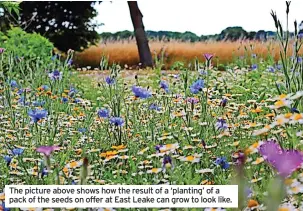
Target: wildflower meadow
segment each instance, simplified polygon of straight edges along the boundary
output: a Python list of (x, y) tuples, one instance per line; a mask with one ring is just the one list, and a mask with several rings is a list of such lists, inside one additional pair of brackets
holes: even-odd
[[(162, 61), (156, 61), (156, 66), (150, 70), (141, 70), (130, 77), (124, 77), (127, 71), (118, 64), (113, 64), (106, 70), (87, 76), (83, 75), (73, 67), (74, 50), (69, 50), (64, 58), (45, 49), (49, 53), (38, 55), (44, 48), (32, 48), (29, 53), (11, 45), (9, 40), (0, 47), (0, 210), (29, 210), (29, 209), (6, 209), (4, 187), (9, 184), (32, 185), (155, 185), (163, 184), (174, 185), (239, 185), (239, 210), (299, 211), (303, 209), (302, 197), (303, 189), (303, 97), (303, 61), (299, 51), (302, 44), (302, 35), (296, 30), (295, 38), (289, 38), (276, 14), (272, 13), (273, 22), (276, 26), (281, 47), (279, 61), (261, 58), (254, 53), (236, 59), (226, 65), (224, 72), (213, 65), (214, 54), (201, 54), (202, 62), (195, 60), (187, 66), (184, 65), (173, 71), (162, 70)], [(184, 208), (172, 209), (164, 207), (161, 209), (141, 209), (145, 210), (233, 210), (225, 208), (208, 208), (204, 209)], [(127, 210), (119, 208), (100, 208), (97, 210)], [(294, 48), (292, 56), (288, 56), (288, 47)], [(30, 210), (56, 210), (49, 207)]]

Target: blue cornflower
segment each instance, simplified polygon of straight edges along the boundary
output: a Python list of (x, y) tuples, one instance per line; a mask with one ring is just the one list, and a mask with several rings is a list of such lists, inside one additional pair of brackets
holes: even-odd
[(105, 79), (105, 80), (108, 85), (111, 85), (115, 83), (115, 79), (110, 77), (111, 76), (107, 76)]
[(251, 66), (252, 70), (256, 70), (258, 67), (258, 65), (256, 64), (254, 64)]
[(17, 82), (15, 80), (11, 80), (10, 83), (11, 88), (17, 88), (18, 86)]
[(15, 156), (17, 156), (23, 154), (24, 150), (25, 149), (20, 148), (16, 148), (12, 150), (12, 154)]
[(68, 98), (64, 97), (62, 97), (61, 102), (65, 103), (68, 102)]
[(23, 89), (19, 89), (17, 92), (18, 96), (19, 95), (23, 94), (25, 90)]
[(111, 117), (110, 119), (110, 123), (115, 125), (116, 126), (122, 126), (124, 124), (124, 120), (120, 117)]
[(68, 66), (71, 66), (73, 62), (72, 58), (71, 60), (70, 58), (67, 63)]
[(160, 152), (160, 147), (161, 149), (162, 145), (156, 145), (155, 148), (156, 152)]
[(292, 113), (300, 113), (298, 109), (294, 107), (292, 107), (291, 110)]
[(165, 172), (167, 167), (169, 166), (173, 169), (174, 168), (171, 157), (168, 155), (164, 155), (164, 157), (162, 163), (162, 168), (163, 172)]
[(27, 105), (29, 105), (29, 102), (26, 102), (26, 100), (24, 96), (21, 96), (18, 101), (18, 103), (24, 106)]
[(302, 57), (298, 57), (297, 60), (298, 63), (302, 63)]
[(48, 74), (49, 78), (52, 80), (61, 80), (62, 78), (62, 72), (61, 72), (57, 70), (54, 71)]
[(149, 107), (150, 110), (154, 110), (159, 111), (162, 109), (154, 103), (152, 103)]
[(11, 162), (12, 158), (10, 156), (6, 155), (5, 157), (4, 155), (4, 159), (6, 162), (8, 166)]
[(228, 100), (225, 98), (221, 100), (223, 101), (220, 102), (220, 106), (225, 107), (227, 104)]
[(169, 91), (169, 86), (167, 82), (165, 81), (161, 81), (160, 84), (160, 88), (165, 90), (166, 93), (170, 92)]
[(46, 85), (42, 85), (41, 88), (44, 90), (48, 90), (50, 88)]
[(85, 128), (80, 128), (78, 130), (80, 133), (84, 133), (88, 130)]
[(201, 91), (202, 91), (202, 90), (204, 87), (204, 81), (201, 79), (198, 80), (191, 85), (190, 89), (191, 93), (196, 94)]
[(216, 165), (220, 166), (224, 169), (225, 169), (229, 168), (229, 164), (226, 159), (226, 157), (221, 157), (217, 158), (215, 162), (216, 164)]
[(109, 111), (108, 110), (104, 108), (105, 109), (100, 109), (98, 112), (98, 116), (101, 118), (108, 118), (109, 116)]
[(0, 206), (2, 208), (0, 210), (5, 211), (10, 211), (10, 208), (6, 208), (5, 205), (5, 203), (4, 200)]
[(218, 119), (216, 123), (216, 128), (219, 129), (223, 129), (224, 130), (228, 128), (228, 126), (225, 120), (223, 119)]
[(74, 103), (80, 103), (81, 101), (81, 99), (76, 98), (75, 100), (74, 98)]
[(247, 198), (250, 198), (252, 196), (253, 192), (250, 187), (245, 187), (245, 194)]
[(40, 120), (46, 117), (47, 117), (48, 113), (46, 110), (42, 109), (33, 109), (35, 110), (30, 110), (28, 111), (28, 115), (31, 117), (32, 121), (36, 123)]
[(274, 67), (270, 66), (268, 69), (268, 71), (274, 73), (275, 71)]
[(140, 98), (144, 98), (143, 99), (151, 97), (151, 91), (150, 93), (147, 89), (137, 86), (132, 86), (132, 90), (135, 96)]
[(37, 107), (42, 106), (45, 104), (45, 101), (34, 101), (33, 104), (33, 106)]
[(280, 70), (284, 67), (280, 64), (277, 64), (276, 67), (279, 71)]
[(47, 168), (43, 168), (41, 174), (42, 177), (46, 176), (47, 174), (48, 176), (48, 172)]
[(68, 94), (69, 97), (74, 97), (74, 96), (78, 91), (76, 88), (72, 87), (71, 86)]

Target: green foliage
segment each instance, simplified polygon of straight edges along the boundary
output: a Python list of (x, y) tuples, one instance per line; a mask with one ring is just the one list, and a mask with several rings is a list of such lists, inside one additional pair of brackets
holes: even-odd
[(23, 29), (17, 28), (12, 28), (11, 30), (7, 31), (6, 36), (2, 33), (2, 36), (0, 33), (0, 42), (3, 42), (3, 45), (1, 47), (5, 48), (7, 52), (8, 51), (12, 53), (16, 56), (25, 58), (30, 59), (36, 58), (41, 57), (39, 58), (49, 57), (51, 56), (53, 48), (54, 48), (53, 44), (47, 39), (36, 33), (27, 33), (22, 30)]

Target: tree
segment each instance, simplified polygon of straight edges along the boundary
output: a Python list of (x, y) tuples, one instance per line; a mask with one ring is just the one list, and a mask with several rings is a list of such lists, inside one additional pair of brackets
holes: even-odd
[(23, 1), (20, 5), (20, 12), (19, 23), (26, 32), (36, 32), (48, 38), (59, 50), (66, 51), (70, 48), (76, 50), (81, 50), (87, 47), (92, 43), (98, 42), (99, 36), (95, 29), (95, 28), (101, 24), (91, 23), (92, 19), (97, 16), (97, 10), (93, 7), (96, 2), (90, 1), (82, 1), (81, 3), (76, 1), (37, 1), (33, 2), (29, 1)]
[(147, 38), (142, 20), (143, 16), (140, 10), (136, 1), (128, 1), (128, 4), (130, 12), (131, 19), (134, 27), (134, 31), (135, 35), (141, 64), (144, 67), (148, 66), (151, 67), (153, 66), (153, 62), (150, 50), (148, 43), (148, 39)]

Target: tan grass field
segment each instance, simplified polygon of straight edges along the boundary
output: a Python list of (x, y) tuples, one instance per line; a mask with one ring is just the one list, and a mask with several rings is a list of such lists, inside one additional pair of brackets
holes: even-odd
[[(282, 49), (277, 41), (268, 41), (264, 42), (256, 41), (238, 41), (234, 42), (228, 41), (222, 41), (218, 42), (214, 41), (190, 43), (191, 42), (182, 42), (174, 40), (169, 42), (161, 41), (150, 41), (149, 43), (151, 51), (154, 57), (161, 54), (161, 51), (164, 52), (164, 65), (163, 69), (170, 69), (176, 61), (181, 61), (187, 64), (197, 58), (201, 61), (204, 61), (203, 54), (208, 53), (214, 54), (213, 64), (217, 66), (217, 63), (224, 64), (232, 62), (234, 57), (247, 56), (249, 57), (253, 54), (257, 54), (259, 58), (267, 59), (268, 55), (272, 55), (276, 61), (279, 59), (279, 51)], [(92, 46), (82, 52), (75, 55), (75, 64), (80, 67), (89, 66), (95, 68), (99, 66), (102, 55), (108, 56), (110, 64), (114, 63), (118, 63), (121, 65), (127, 65), (131, 67), (139, 65), (139, 59), (138, 52), (135, 40), (122, 40), (120, 41), (112, 41), (104, 43), (101, 43), (97, 46)], [(292, 52), (292, 49), (289, 49), (289, 56)]]

